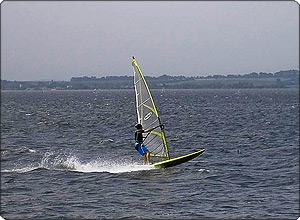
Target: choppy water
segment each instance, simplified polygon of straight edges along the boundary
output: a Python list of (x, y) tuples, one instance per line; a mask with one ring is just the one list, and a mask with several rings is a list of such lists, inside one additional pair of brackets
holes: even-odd
[(131, 218), (170, 219), (220, 219), (237, 218), (250, 219), (282, 218), (296, 219), (299, 215), (299, 91), (290, 90), (156, 90), (152, 92), (165, 127), (167, 137), (171, 150), (171, 156), (177, 156), (188, 153), (203, 147), (207, 150), (204, 154), (189, 162), (168, 169), (160, 169), (142, 165), (143, 159), (133, 147), (134, 127), (136, 120), (134, 101), (134, 94), (133, 90), (109, 91), (50, 91), (46, 92), (36, 91), (17, 92), (9, 91), (1, 91), (1, 216), (8, 219), (23, 219), (30, 218), (41, 219), (60, 218), (75, 219)]

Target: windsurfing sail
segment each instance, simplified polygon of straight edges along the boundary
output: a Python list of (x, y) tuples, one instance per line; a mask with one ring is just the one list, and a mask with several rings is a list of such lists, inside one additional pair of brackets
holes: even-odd
[(157, 127), (149, 133), (147, 135), (143, 142), (149, 151), (151, 156), (162, 157), (166, 159), (170, 159), (170, 156), (168, 146), (165, 135), (164, 128), (159, 117), (158, 112), (156, 107), (151, 93), (144, 76), (140, 68), (139, 67), (137, 62), (133, 56), (132, 64), (134, 75), (134, 84), (136, 99), (136, 103), (137, 117), (138, 123), (142, 125), (144, 130), (151, 128)]

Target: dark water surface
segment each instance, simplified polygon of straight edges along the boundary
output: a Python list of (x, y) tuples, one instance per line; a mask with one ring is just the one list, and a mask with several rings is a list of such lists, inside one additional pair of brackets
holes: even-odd
[(171, 219), (229, 219), (255, 219), (277, 218), (297, 219), (299, 215), (299, 108), (298, 89), (278, 90), (154, 90), (153, 95), (166, 130), (166, 134), (170, 147), (171, 156), (178, 156), (203, 148), (207, 149), (204, 154), (189, 162), (171, 168), (161, 169), (142, 165), (143, 159), (133, 147), (134, 127), (136, 116), (134, 90), (102, 91), (22, 91), (1, 91), (1, 216), (8, 219), (48, 219), (52, 218), (76, 219), (130, 218)]

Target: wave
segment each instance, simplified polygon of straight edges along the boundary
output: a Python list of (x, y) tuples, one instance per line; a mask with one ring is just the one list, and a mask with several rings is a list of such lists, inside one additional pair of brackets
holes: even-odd
[(10, 155), (26, 153), (36, 153), (36, 150), (31, 149), (27, 147), (23, 146), (24, 147), (20, 147), (13, 149), (2, 148), (1, 151), (1, 155)]
[(82, 162), (75, 156), (56, 155), (52, 153), (47, 152), (44, 156), (39, 164), (35, 166), (31, 165), (25, 167), (8, 170), (2, 170), (2, 172), (7, 172), (24, 173), (33, 171), (39, 169), (55, 170), (66, 171), (78, 172), (87, 173), (97, 172), (120, 173), (131, 172), (155, 169), (155, 167), (151, 165), (142, 165), (135, 162), (127, 161), (122, 161), (116, 162), (116, 160), (108, 160), (99, 158), (95, 160), (87, 162)]
[(198, 171), (201, 173), (210, 173), (210, 170), (206, 169), (199, 169)]
[(1, 170), (1, 172), (6, 173), (12, 173), (10, 172), (15, 173), (25, 173), (41, 168), (39, 167), (27, 166), (29, 167), (17, 168), (9, 170)]

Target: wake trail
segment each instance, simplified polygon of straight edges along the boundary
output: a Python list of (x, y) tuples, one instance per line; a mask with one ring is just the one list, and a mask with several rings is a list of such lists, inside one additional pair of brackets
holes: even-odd
[(52, 153), (47, 152), (44, 156), (41, 161), (38, 165), (31, 165), (19, 168), (16, 168), (8, 170), (2, 170), (2, 172), (23, 173), (27, 173), (39, 169), (53, 170), (66, 171), (86, 173), (98, 172), (119, 173), (132, 172), (155, 169), (155, 167), (151, 165), (142, 165), (136, 162), (128, 161), (122, 161), (116, 162), (116, 160), (104, 159), (99, 158), (95, 160), (91, 161), (85, 162), (80, 161), (76, 156), (72, 156), (58, 155), (56, 156)]

